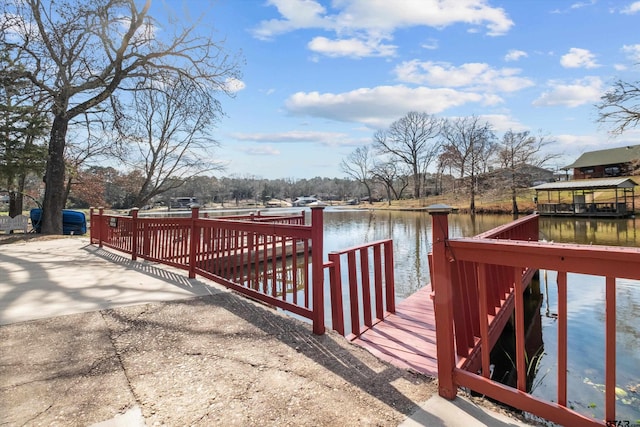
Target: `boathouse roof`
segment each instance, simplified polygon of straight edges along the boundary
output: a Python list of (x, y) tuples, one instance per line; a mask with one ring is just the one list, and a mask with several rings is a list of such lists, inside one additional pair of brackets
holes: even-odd
[(562, 181), (542, 184), (531, 188), (537, 191), (551, 191), (556, 190), (560, 191), (565, 190), (600, 189), (632, 188), (638, 185), (633, 179), (626, 177), (619, 177), (617, 178), (609, 178), (591, 179), (567, 181)]
[(566, 170), (577, 168), (596, 166), (624, 164), (636, 159), (640, 159), (640, 145), (634, 145), (609, 149), (593, 151), (584, 153), (573, 163), (561, 169)]

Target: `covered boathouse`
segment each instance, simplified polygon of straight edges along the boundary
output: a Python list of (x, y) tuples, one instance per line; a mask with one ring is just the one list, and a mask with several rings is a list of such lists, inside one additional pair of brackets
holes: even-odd
[(625, 217), (633, 215), (636, 209), (634, 189), (638, 184), (632, 179), (628, 177), (617, 177), (615, 178), (605, 178), (565, 181), (541, 184), (532, 188), (536, 191), (535, 200), (538, 212), (544, 216), (608, 217)]

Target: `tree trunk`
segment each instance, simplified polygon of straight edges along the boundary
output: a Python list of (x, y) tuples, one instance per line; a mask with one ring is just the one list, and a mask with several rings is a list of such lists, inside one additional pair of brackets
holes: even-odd
[(8, 216), (12, 218), (22, 213), (22, 207), (20, 202), (21, 200), (21, 195), (17, 191), (9, 190), (9, 207)]
[(476, 211), (475, 206), (475, 195), (476, 191), (475, 186), (475, 176), (471, 176), (470, 197), (470, 213), (471, 215), (475, 215)]
[(512, 191), (512, 212), (514, 216), (520, 215), (519, 214), (519, 212), (517, 202), (516, 177), (515, 172), (516, 171), (512, 171), (511, 189)]
[(23, 205), (23, 195), (25, 184), (26, 179), (25, 174), (21, 174), (17, 180), (17, 186), (16, 191), (10, 191), (9, 198), (10, 196), (9, 207), (9, 216), (12, 217), (22, 214), (24, 208)]
[(44, 195), (41, 228), (43, 234), (62, 234), (62, 210), (64, 207), (65, 185), (65, 170), (64, 151), (67, 131), (68, 129), (68, 119), (57, 116), (53, 122), (51, 133), (45, 178), (45, 182), (46, 186)]

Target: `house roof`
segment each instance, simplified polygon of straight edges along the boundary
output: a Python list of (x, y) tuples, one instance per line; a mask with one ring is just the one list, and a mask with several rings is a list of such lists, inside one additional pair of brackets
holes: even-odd
[(577, 168), (604, 165), (612, 165), (626, 163), (640, 158), (640, 145), (636, 145), (632, 146), (626, 146), (610, 149), (587, 152), (581, 155), (574, 163), (561, 168), (565, 170)]
[(600, 189), (632, 188), (638, 185), (633, 179), (626, 177), (620, 178), (607, 178), (582, 180), (564, 181), (542, 184), (531, 188), (537, 191), (549, 191), (556, 190), (560, 191), (565, 190), (577, 190)]

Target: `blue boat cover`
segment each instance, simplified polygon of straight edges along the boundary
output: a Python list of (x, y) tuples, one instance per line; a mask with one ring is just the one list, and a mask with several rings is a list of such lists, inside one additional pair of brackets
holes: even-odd
[[(84, 212), (65, 209), (62, 211), (63, 215), (63, 234), (68, 235), (81, 235), (86, 234), (87, 230), (86, 219)], [(42, 210), (38, 208), (35, 208), (30, 210), (30, 217), (32, 226), (36, 231), (37, 233), (41, 233), (41, 222)]]

